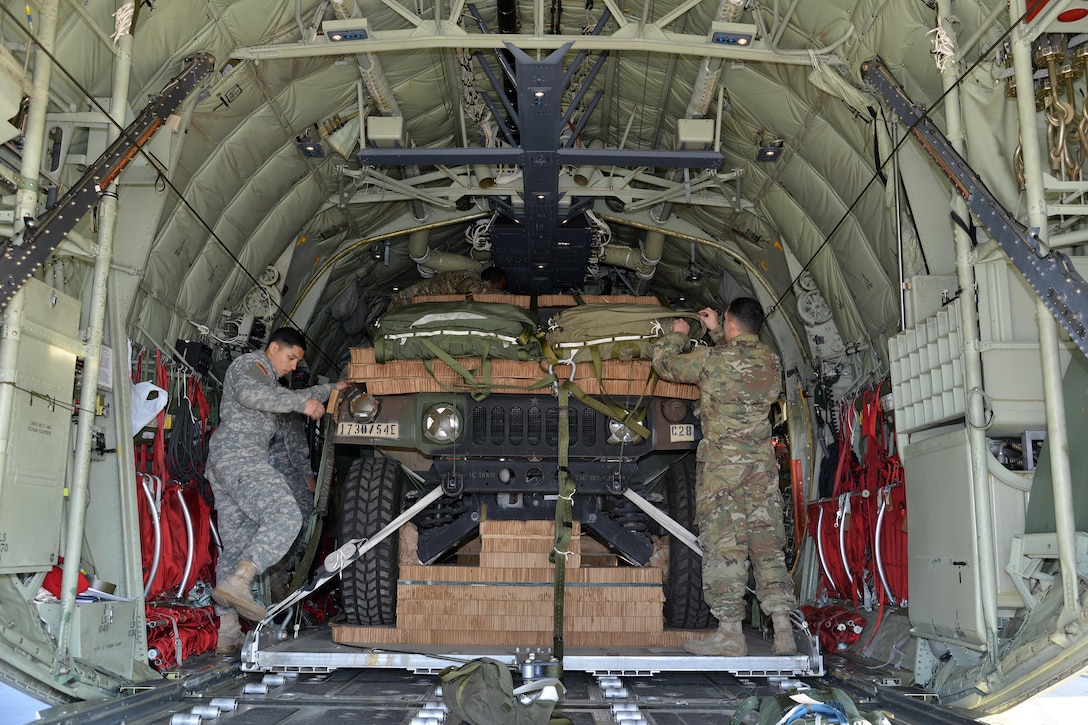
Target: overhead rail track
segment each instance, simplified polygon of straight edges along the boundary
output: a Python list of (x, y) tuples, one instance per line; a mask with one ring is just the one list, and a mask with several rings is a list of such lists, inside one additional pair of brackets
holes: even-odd
[(39, 219), (28, 218), (15, 221), (16, 234), (0, 246), (0, 309), (5, 308), (12, 298), (107, 190), (110, 185), (185, 99), (214, 68), (214, 57), (206, 52), (198, 52), (191, 59), (188, 66), (157, 95), (152, 97), (149, 103), (134, 120), (87, 170), (79, 180)]
[(925, 108), (911, 101), (904, 90), (880, 58), (872, 58), (862, 65), (863, 77), (907, 126), (908, 131), (950, 181), (982, 225), (998, 243), (1016, 268), (1071, 337), (1083, 354), (1088, 354), (1088, 283), (1074, 268), (1068, 256), (1059, 251), (1048, 249), (1035, 233), (1016, 220), (1001, 204), (928, 116)]

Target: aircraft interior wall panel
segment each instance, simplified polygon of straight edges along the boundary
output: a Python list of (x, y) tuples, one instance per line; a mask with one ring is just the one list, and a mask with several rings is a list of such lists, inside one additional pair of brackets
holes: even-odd
[(954, 295), (958, 287), (958, 281), (955, 275), (917, 275), (908, 280), (909, 288), (905, 291), (906, 311), (905, 329), (911, 327), (920, 321), (931, 316), (941, 309), (948, 299)]
[[(130, 679), (134, 674), (136, 662), (134, 649), (140, 644), (137, 634), (145, 625), (142, 600), (124, 601), (91, 601), (83, 602), (78, 600), (72, 620), (72, 636), (70, 640), (70, 652), (73, 657), (91, 663), (97, 668)], [(47, 602), (39, 605), (38, 610), (52, 635), (57, 636), (62, 615), (60, 602)]]
[(970, 460), (966, 430), (960, 428), (941, 435), (908, 445), (903, 452), (907, 505), (910, 515), (908, 545), (910, 602), (909, 615), (913, 630), (920, 635), (957, 640), (969, 645), (982, 645), (985, 641), (981, 611), (977, 535), (974, 519), (974, 495), (971, 483)]
[[(1046, 422), (1040, 354), (1038, 343), (1037, 298), (1013, 267), (1002, 258), (974, 265), (978, 288), (978, 308), (980, 337), (982, 344), (983, 381), (993, 415), (990, 436), (1020, 436), (1024, 430), (1044, 430)], [(1064, 371), (1073, 352), (1068, 345), (1059, 349), (1060, 367)], [(1086, 262), (1073, 262), (1083, 273)], [(1068, 340), (1068, 335), (1060, 330), (1059, 339)]]
[[(975, 270), (978, 287), (978, 314), (986, 419), (974, 423), (986, 426), (990, 437), (1019, 437), (1026, 431), (1046, 429), (1046, 422), (1035, 297), (1014, 268), (1001, 258), (977, 264)], [(955, 305), (965, 303), (961, 297), (952, 304), (943, 304), (940, 298), (956, 291), (954, 278), (943, 276), (913, 277), (907, 298), (909, 318), (919, 320), (889, 341), (889, 355), (895, 400), (897, 431), (908, 433), (962, 417), (968, 407), (964, 385), (963, 336), (958, 333), (959, 313)], [(1064, 372), (1073, 353), (1072, 342), (1059, 348), (1060, 366)], [(1088, 259), (1076, 257), (1075, 266), (1088, 268)], [(937, 307), (931, 315), (918, 317), (936, 303)]]
[[(75, 363), (75, 355), (61, 346), (38, 338), (54, 335), (74, 340), (78, 329), (79, 301), (54, 290), (42, 282), (32, 279), (25, 286), (26, 304), (25, 323), (17, 357), (13, 419), (7, 463), (0, 486), (0, 573), (17, 573), (47, 570), (57, 563), (62, 521), (63, 492), (68, 457), (62, 453), (68, 450)], [(31, 328), (41, 331), (39, 335), (29, 334)]]

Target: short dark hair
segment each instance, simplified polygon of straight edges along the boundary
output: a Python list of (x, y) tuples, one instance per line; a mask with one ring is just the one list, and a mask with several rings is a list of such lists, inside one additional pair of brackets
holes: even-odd
[(481, 279), (489, 284), (496, 289), (505, 290), (507, 283), (507, 276), (504, 270), (495, 266), (491, 266), (483, 270), (481, 274)]
[(757, 300), (747, 297), (740, 297), (732, 300), (725, 311), (736, 324), (742, 333), (757, 333), (764, 322), (764, 313), (761, 305)]
[(273, 331), (270, 336), (266, 348), (274, 342), (300, 348), (305, 352), (307, 348), (306, 338), (301, 332), (294, 328), (288, 327), (282, 327)]

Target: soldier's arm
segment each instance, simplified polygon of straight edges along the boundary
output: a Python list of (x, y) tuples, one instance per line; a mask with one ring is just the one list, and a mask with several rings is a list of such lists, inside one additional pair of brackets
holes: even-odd
[(239, 403), (246, 408), (257, 411), (278, 413), (305, 412), (307, 400), (312, 397), (306, 390), (296, 391), (277, 385), (270, 385), (268, 379), (270, 375), (275, 376), (274, 372), (265, 368), (265, 364), (255, 362), (230, 376)]
[(713, 343), (716, 344), (720, 343), (724, 338), (724, 333), (720, 325), (713, 329), (709, 330), (709, 335)]
[(698, 383), (708, 348), (702, 347), (697, 349), (691, 353), (683, 354), (682, 349), (687, 343), (687, 336), (678, 332), (673, 332), (663, 337), (655, 343), (653, 357), (653, 367), (662, 378), (675, 382), (690, 383)]

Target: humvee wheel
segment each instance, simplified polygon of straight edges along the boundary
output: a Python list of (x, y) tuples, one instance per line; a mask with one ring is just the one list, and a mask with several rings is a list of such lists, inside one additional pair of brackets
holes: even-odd
[[(373, 536), (400, 514), (403, 506), (405, 476), (399, 463), (393, 459), (380, 457), (366, 457), (355, 460), (347, 474), (343, 489), (341, 536), (343, 541)], [(399, 537), (395, 532), (343, 571), (341, 585), (345, 613), (349, 623), (361, 625), (394, 625), (396, 621), (396, 594), (399, 554)]]
[[(702, 561), (700, 556), (674, 537), (670, 537), (668, 568), (664, 582), (664, 618), (667, 626), (685, 629), (703, 629), (717, 626), (717, 621), (711, 613), (704, 599), (702, 587)], [(695, 460), (690, 456), (673, 464), (666, 474), (666, 494), (670, 516), (691, 532), (698, 534), (698, 528), (695, 524)]]

